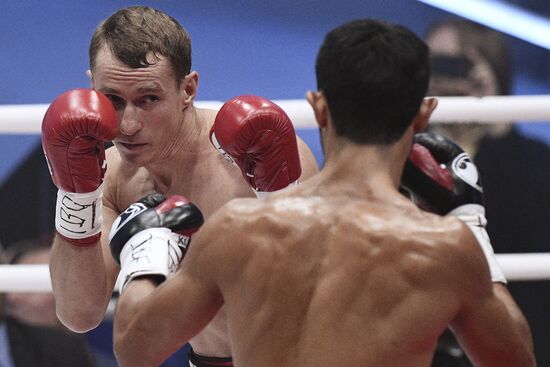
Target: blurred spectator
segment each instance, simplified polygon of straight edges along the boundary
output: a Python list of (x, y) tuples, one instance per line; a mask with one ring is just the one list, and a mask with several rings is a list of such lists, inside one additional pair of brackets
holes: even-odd
[[(550, 252), (550, 227), (547, 220), (550, 209), (550, 149), (545, 143), (522, 136), (512, 123), (504, 121), (500, 124), (475, 124), (432, 125), (431, 128), (453, 139), (471, 155), (480, 171), (485, 194), (486, 215), (488, 220), (488, 231), (496, 253)], [(505, 36), (498, 32), (475, 23), (460, 19), (450, 19), (433, 25), (427, 33), (426, 40), (432, 52), (432, 77), (429, 94), (443, 96), (469, 96), (506, 95), (510, 93), (512, 81), (512, 67)], [(509, 282), (509, 289), (523, 311), (532, 329), (538, 365), (550, 367), (550, 351), (547, 347), (550, 343), (550, 315), (547, 311), (550, 307), (550, 282)], [(445, 357), (449, 360), (455, 354), (455, 364), (445, 363), (433, 364), (439, 366), (470, 366), (454, 343), (445, 336), (443, 345), (449, 351)]]
[[(34, 325), (52, 327), (62, 327), (55, 313), (55, 302), (53, 293), (49, 292), (25, 293), (27, 292), (12, 292), (5, 295), (5, 310), (6, 314), (21, 321), (30, 325)], [(48, 264), (49, 260), (50, 248), (51, 240), (48, 238), (17, 242), (10, 247), (11, 252), (8, 252), (8, 262), (13, 265), (22, 264)]]
[[(77, 335), (68, 331), (58, 323), (55, 314), (51, 293), (24, 294), (20, 293), (12, 293), (5, 295), (0, 293), (0, 367), (91, 367), (96, 366), (94, 359), (88, 348), (86, 340), (83, 335)], [(0, 251), (0, 263), (33, 264), (48, 263), (49, 246), (41, 244), (48, 244), (49, 238), (44, 242), (35, 240), (16, 243), (10, 246), (10, 251)]]
[[(479, 97), (489, 95), (509, 95), (511, 86), (511, 61), (505, 38), (502, 34), (480, 25), (466, 20), (458, 19), (451, 19), (433, 25), (427, 33), (426, 41), (432, 52), (432, 77), (428, 94), (440, 96), (474, 96)], [(484, 138), (499, 138), (511, 132), (513, 125), (509, 122), (504, 121), (498, 124), (483, 124), (477, 123), (433, 125), (432, 128), (454, 140), (472, 156), (476, 156), (481, 143)]]

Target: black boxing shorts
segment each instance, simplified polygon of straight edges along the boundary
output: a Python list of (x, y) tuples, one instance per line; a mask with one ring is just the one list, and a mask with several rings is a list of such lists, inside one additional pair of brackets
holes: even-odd
[(188, 354), (188, 358), (190, 367), (233, 367), (232, 357), (209, 357), (198, 355), (191, 348)]

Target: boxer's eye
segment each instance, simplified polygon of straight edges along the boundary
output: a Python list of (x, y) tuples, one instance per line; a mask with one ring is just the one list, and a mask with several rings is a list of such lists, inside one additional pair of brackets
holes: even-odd
[(147, 95), (149, 96), (145, 96), (142, 100), (146, 103), (153, 103), (159, 100), (159, 98), (157, 96), (153, 95)]
[(119, 110), (123, 108), (124, 106), (124, 100), (118, 96), (111, 94), (107, 94), (106, 96), (110, 99), (114, 106), (116, 110)]
[(148, 109), (154, 106), (156, 102), (160, 100), (160, 98), (156, 95), (144, 95), (137, 100), (136, 105), (144, 109)]

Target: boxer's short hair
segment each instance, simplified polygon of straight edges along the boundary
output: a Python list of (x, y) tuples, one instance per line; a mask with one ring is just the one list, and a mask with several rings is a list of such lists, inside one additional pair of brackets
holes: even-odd
[(316, 72), (318, 88), (325, 95), (337, 134), (357, 143), (364, 144), (390, 144), (398, 140), (410, 125), (419, 109), (428, 87), (430, 76), (429, 50), (425, 43), (412, 32), (404, 27), (377, 20), (363, 19), (350, 22), (336, 28), (327, 34), (318, 54), (316, 62)]
[(169, 60), (173, 68), (178, 86), (191, 69), (191, 39), (187, 32), (178, 21), (161, 11), (146, 6), (132, 6), (117, 11), (99, 25), (93, 34), (89, 49), (89, 57), (90, 67), (93, 72), (98, 52), (105, 46), (123, 63), (133, 68), (143, 68), (152, 65), (155, 61), (151, 61), (151, 57), (163, 56)]

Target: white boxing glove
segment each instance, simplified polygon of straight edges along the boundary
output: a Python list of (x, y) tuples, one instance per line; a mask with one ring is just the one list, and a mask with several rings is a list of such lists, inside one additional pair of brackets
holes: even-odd
[(140, 231), (127, 242), (120, 253), (120, 265), (121, 267), (115, 288), (120, 294), (129, 282), (135, 278), (143, 276), (158, 276), (161, 281), (170, 278), (176, 271), (181, 261), (190, 241), (189, 237), (176, 234), (167, 228), (151, 228)]

